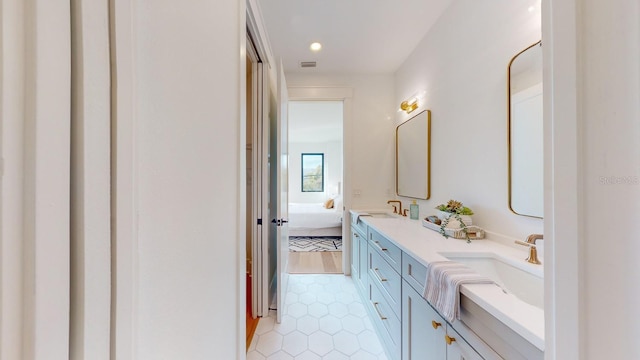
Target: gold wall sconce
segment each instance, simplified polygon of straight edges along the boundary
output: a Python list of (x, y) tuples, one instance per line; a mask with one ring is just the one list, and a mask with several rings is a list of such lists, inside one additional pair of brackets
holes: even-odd
[(417, 97), (413, 97), (409, 99), (404, 101), (400, 104), (400, 109), (408, 114), (409, 114), (418, 108), (418, 101)]
[(404, 111), (409, 114), (418, 109), (419, 105), (425, 105), (426, 90), (422, 90), (413, 94), (400, 104), (400, 111)]

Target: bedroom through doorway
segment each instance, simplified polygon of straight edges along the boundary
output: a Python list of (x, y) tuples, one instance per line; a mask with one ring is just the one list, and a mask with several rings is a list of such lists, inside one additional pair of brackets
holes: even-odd
[(343, 266), (342, 226), (343, 216), (343, 156), (344, 152), (343, 133), (343, 101), (289, 101), (289, 217), (289, 273), (300, 274), (309, 274), (344, 273)]

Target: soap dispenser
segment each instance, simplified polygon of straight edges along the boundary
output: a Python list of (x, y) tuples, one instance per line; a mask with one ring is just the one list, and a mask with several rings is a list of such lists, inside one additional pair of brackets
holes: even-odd
[(418, 220), (419, 218), (419, 207), (415, 200), (414, 199), (411, 205), (410, 203), (410, 219), (414, 220)]

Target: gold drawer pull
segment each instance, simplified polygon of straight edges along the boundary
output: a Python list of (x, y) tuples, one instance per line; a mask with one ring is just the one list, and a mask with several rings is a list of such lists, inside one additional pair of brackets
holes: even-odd
[(456, 339), (447, 335), (445, 335), (445, 340), (447, 344), (447, 345), (451, 345), (451, 343), (456, 341)]
[(375, 242), (374, 240), (374, 242), (381, 251), (388, 251), (388, 249), (386, 248), (384, 248), (380, 246), (380, 242), (376, 240)]
[(381, 282), (385, 282), (389, 280), (387, 279), (382, 277), (381, 273), (380, 273), (378, 268), (374, 268), (374, 271), (376, 275)]
[(441, 323), (437, 322), (434, 320), (432, 320), (432, 326), (435, 330), (436, 329), (442, 325)]
[(378, 302), (374, 302), (373, 304), (376, 311), (381, 320), (388, 320), (386, 319), (388, 318), (383, 315), (381, 313), (378, 308), (378, 304), (379, 304)]

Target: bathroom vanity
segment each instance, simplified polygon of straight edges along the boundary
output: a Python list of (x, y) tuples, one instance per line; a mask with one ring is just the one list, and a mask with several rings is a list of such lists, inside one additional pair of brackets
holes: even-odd
[[(541, 266), (525, 263), (525, 252), (488, 240), (466, 241), (443, 237), (438, 233), (422, 227), (421, 222), (389, 214), (351, 211), (351, 267), (353, 279), (390, 359), (397, 360), (453, 359), (458, 360), (493, 359), (544, 359), (543, 271)], [(461, 285), (461, 319), (450, 324), (422, 297), (427, 276), (426, 266), (430, 261), (450, 260), (462, 262), (478, 272), (493, 279), (497, 284)]]

